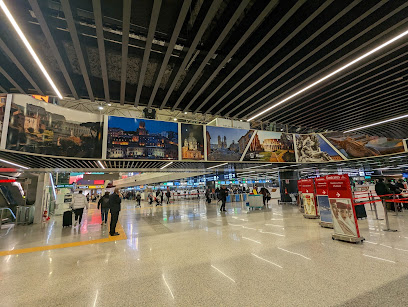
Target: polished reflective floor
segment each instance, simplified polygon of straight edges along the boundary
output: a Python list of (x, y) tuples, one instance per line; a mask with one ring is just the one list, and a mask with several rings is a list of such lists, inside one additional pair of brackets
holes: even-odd
[[(12, 255), (0, 256), (0, 283), (2, 291), (0, 306), (229, 306), (408, 306), (408, 210), (397, 216), (390, 212), (390, 225), (399, 232), (384, 232), (385, 223), (374, 219), (374, 213), (366, 206), (368, 218), (359, 221), (361, 233), (367, 240), (362, 244), (353, 244), (331, 240), (333, 230), (319, 227), (318, 220), (308, 220), (293, 206), (279, 206), (275, 200), (271, 200), (271, 209), (248, 212), (242, 203), (227, 204), (227, 213), (220, 213), (214, 202), (208, 206), (203, 200), (190, 200), (159, 207), (150, 207), (144, 203), (142, 208), (136, 208), (133, 202), (125, 201), (119, 220), (126, 236), (108, 242)], [(108, 238), (108, 227), (100, 225), (99, 211), (91, 209), (81, 228), (61, 228), (61, 217), (55, 217), (44, 227), (37, 225), (0, 230), (0, 251), (17, 250), (31, 247)]]

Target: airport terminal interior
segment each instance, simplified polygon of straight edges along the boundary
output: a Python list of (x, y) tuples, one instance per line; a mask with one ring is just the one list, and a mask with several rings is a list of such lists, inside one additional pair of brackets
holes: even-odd
[(4, 0), (0, 0), (0, 279), (0, 307), (29, 306), (408, 306), (408, 84), (408, 0)]

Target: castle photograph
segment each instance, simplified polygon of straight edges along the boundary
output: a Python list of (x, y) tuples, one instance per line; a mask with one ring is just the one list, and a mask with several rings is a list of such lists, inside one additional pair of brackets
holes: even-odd
[(204, 160), (204, 141), (203, 126), (201, 125), (187, 124), (181, 123), (181, 135), (182, 155), (182, 159), (189, 160)]

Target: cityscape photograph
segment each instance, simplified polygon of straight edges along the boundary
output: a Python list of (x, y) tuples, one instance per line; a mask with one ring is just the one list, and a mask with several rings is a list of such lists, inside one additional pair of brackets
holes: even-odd
[(296, 162), (294, 147), (293, 136), (292, 134), (268, 131), (263, 131), (259, 130), (256, 133), (245, 155), (244, 160), (247, 161), (279, 162)]
[(253, 130), (241, 129), (228, 128), (211, 126), (207, 126), (207, 130), (206, 134), (207, 140), (207, 148), (208, 160), (213, 161), (239, 161), (247, 146), (254, 132)]
[(71, 110), (67, 111), (58, 106), (35, 100), (33, 97), (31, 102), (23, 101), (13, 101), (11, 104), (10, 116), (7, 139), (6, 149), (41, 154), (72, 157), (83, 157), (92, 158), (101, 157), (102, 149), (102, 116)]
[(204, 160), (204, 141), (203, 126), (201, 125), (187, 124), (181, 123), (181, 135), (182, 155), (182, 159), (191, 160)]
[(171, 160), (178, 160), (178, 123), (141, 119), (109, 116), (108, 122), (107, 151), (107, 158), (123, 158)]

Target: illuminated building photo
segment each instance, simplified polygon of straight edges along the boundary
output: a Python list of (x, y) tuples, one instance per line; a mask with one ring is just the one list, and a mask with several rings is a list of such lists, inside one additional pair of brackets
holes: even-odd
[(187, 124), (181, 123), (181, 137), (182, 155), (182, 159), (189, 160), (204, 160), (204, 143), (203, 126), (201, 125)]
[(102, 116), (73, 110), (68, 110), (52, 104), (39, 101), (31, 97), (21, 96), (15, 96), (11, 105), (10, 116), (7, 139), (6, 148), (12, 150), (34, 153), (58, 156), (79, 157), (101, 157), (102, 145)]
[(178, 159), (178, 123), (150, 120), (110, 116), (108, 121), (107, 154), (107, 158), (130, 158), (149, 159), (172, 160)]

